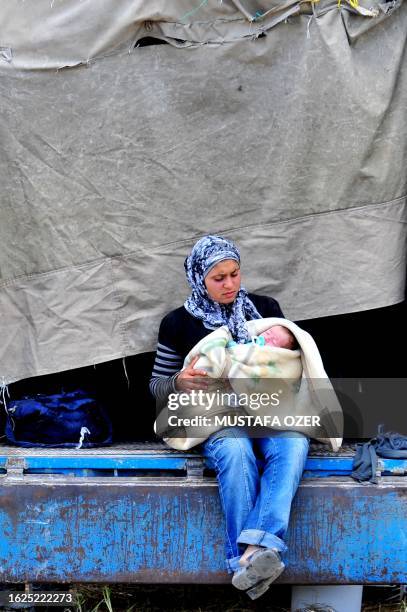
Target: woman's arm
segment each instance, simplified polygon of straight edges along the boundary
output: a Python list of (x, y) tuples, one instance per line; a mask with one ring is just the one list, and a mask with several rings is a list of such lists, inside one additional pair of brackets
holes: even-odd
[(176, 352), (173, 348), (162, 343), (159, 336), (159, 341), (157, 347), (157, 351), (149, 387), (152, 394), (156, 399), (161, 401), (167, 399), (169, 394), (176, 391), (175, 384), (175, 379), (182, 367), (183, 363), (183, 357)]
[(170, 393), (182, 391), (189, 391), (195, 389), (205, 389), (207, 385), (201, 379), (207, 375), (206, 371), (193, 369), (198, 357), (197, 357), (184, 369), (182, 369), (185, 356), (177, 345), (184, 346), (179, 341), (183, 334), (188, 334), (188, 328), (179, 320), (178, 311), (173, 311), (162, 320), (159, 331), (158, 338), (157, 352), (149, 387), (152, 394), (160, 403), (166, 402)]
[[(170, 354), (167, 346), (163, 351), (163, 345), (158, 344), (157, 353), (152, 376), (150, 379), (150, 390), (152, 394), (160, 403), (164, 400), (166, 401), (170, 393), (175, 392), (206, 389), (208, 385), (201, 378), (208, 376), (205, 370), (193, 369), (200, 356), (196, 356), (187, 367), (180, 372), (182, 365), (182, 358), (174, 352)], [(172, 362), (168, 360), (169, 354), (174, 358)], [(180, 362), (176, 362), (176, 357), (179, 357)]]

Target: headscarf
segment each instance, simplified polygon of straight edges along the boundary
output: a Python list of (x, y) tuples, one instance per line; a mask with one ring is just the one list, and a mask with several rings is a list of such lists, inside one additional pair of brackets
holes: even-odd
[(207, 235), (200, 239), (193, 247), (191, 253), (185, 260), (184, 265), (188, 281), (192, 289), (192, 293), (185, 302), (184, 306), (191, 315), (203, 321), (204, 326), (209, 329), (214, 329), (226, 325), (231, 333), (233, 340), (239, 343), (244, 343), (250, 339), (245, 324), (246, 320), (262, 318), (243, 287), (239, 290), (233, 304), (221, 304), (213, 300), (209, 295), (204, 281), (206, 276), (215, 265), (224, 260), (234, 260), (240, 264), (240, 254), (235, 244), (226, 238), (214, 235)]

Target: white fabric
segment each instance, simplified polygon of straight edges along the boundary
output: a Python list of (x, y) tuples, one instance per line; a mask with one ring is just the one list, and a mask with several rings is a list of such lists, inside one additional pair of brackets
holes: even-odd
[[(214, 383), (208, 390), (208, 394), (216, 394), (216, 389), (226, 392), (226, 387), (219, 384), (221, 378), (227, 379), (236, 394), (266, 394), (270, 397), (277, 393), (279, 398), (278, 405), (258, 407), (255, 414), (262, 417), (269, 415), (277, 417), (280, 424), (273, 429), (299, 431), (322, 442), (330, 444), (333, 450), (338, 451), (342, 441), (341, 437), (328, 437), (326, 427), (304, 426), (305, 418), (320, 417), (322, 423), (327, 424), (335, 434), (342, 433), (343, 425), (342, 410), (326, 373), (317, 347), (311, 335), (292, 322), (282, 318), (267, 318), (246, 322), (250, 337), (258, 335), (274, 325), (283, 325), (293, 333), (299, 345), (299, 350), (244, 344), (226, 347), (232, 336), (224, 325), (198, 342), (185, 359), (184, 368), (198, 355), (199, 359), (193, 368), (206, 370), (209, 381), (215, 379)], [(251, 405), (237, 408), (223, 402), (211, 403), (206, 394), (197, 403), (194, 397), (187, 403), (185, 393), (183, 403), (176, 411), (176, 417), (182, 419), (206, 416), (212, 418), (209, 426), (175, 427), (175, 431), (182, 430), (182, 435), (166, 437), (164, 431), (169, 431), (168, 418), (174, 415), (169, 403), (160, 413), (155, 424), (155, 432), (162, 433), (167, 445), (180, 450), (186, 450), (204, 441), (209, 435), (222, 428), (215, 423), (215, 416), (229, 416), (254, 414)], [(285, 417), (303, 418), (301, 424), (285, 425)]]

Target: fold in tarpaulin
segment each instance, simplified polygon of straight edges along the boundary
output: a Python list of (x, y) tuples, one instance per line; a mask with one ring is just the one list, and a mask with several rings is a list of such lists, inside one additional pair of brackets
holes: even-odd
[[(403, 0), (392, 0), (388, 2), (376, 0), (245, 0), (154, 0), (13, 0), (2, 6), (0, 18), (1, 33), (0, 48), (0, 59), (18, 69), (52, 69), (87, 64), (93, 59), (122, 50), (130, 51), (142, 37), (155, 37), (165, 40), (175, 46), (198, 46), (204, 44), (225, 44), (246, 38), (252, 39), (264, 34), (276, 25), (294, 15), (310, 14), (317, 18), (327, 12), (334, 11), (338, 19), (343, 20), (351, 36), (357, 36), (366, 30), (375, 27), (390, 13), (398, 9)], [(354, 18), (359, 15), (375, 19), (360, 20)]]
[[(7, 3), (0, 15), (0, 338), (0, 383), (92, 364), (154, 349), (159, 321), (166, 312), (182, 303), (188, 293), (183, 271), (183, 259), (197, 238), (210, 231), (235, 239), (241, 249), (244, 285), (250, 290), (278, 298), (287, 317), (299, 320), (397, 304), (405, 296), (406, 109), (407, 91), (406, 46), (407, 21), (406, 3), (351, 2), (277, 3), (242, 1), (177, 2), (114, 0), (27, 0)], [(142, 47), (146, 37), (172, 43)]]

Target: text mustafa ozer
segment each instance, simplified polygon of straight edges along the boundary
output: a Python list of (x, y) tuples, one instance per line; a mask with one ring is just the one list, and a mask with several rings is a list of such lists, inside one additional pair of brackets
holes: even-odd
[[(213, 425), (226, 427), (235, 426), (254, 426), (277, 427), (281, 426), (292, 427), (320, 427), (320, 417), (315, 415), (286, 415), (282, 418), (276, 415), (241, 414), (237, 415), (196, 415), (192, 417), (183, 417), (175, 415), (168, 416), (168, 426), (173, 427), (208, 427)], [(209, 393), (202, 390), (197, 391), (193, 390), (189, 393), (173, 393), (168, 396), (168, 410), (176, 410), (180, 407), (196, 406), (201, 405), (208, 411), (212, 409), (215, 404), (216, 408), (228, 406), (234, 408), (245, 407), (255, 411), (262, 407), (278, 406), (280, 402), (279, 393), (268, 394), (264, 393), (243, 394), (229, 393)]]

